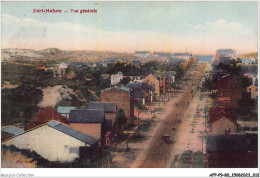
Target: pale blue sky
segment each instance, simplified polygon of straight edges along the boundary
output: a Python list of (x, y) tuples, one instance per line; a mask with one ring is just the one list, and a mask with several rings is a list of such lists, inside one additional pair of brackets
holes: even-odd
[[(211, 53), (215, 51), (215, 48), (235, 48), (243, 52), (251, 52), (257, 50), (257, 26), (258, 28), (257, 2), (2, 2), (2, 47), (38, 48), (53, 47), (58, 47), (62, 49), (87, 49), (123, 51), (145, 50), (176, 51), (181, 51), (187, 48), (192, 52), (203, 53)], [(75, 9), (98, 9), (98, 14), (75, 14), (71, 13), (53, 14), (40, 14), (32, 13), (34, 9), (54, 9), (66, 10)], [(31, 23), (31, 19), (36, 20)], [(41, 45), (36, 43), (41, 41)]]

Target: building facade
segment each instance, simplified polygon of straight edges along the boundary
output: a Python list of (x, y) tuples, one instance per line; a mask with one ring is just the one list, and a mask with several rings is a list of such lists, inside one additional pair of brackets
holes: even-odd
[[(94, 156), (95, 152), (91, 147), (95, 145), (96, 141), (95, 139), (87, 135), (70, 128), (70, 127), (66, 125), (56, 121), (52, 121), (40, 127), (35, 128), (17, 136), (13, 138), (2, 143), (7, 146), (13, 145), (21, 149), (28, 149), (37, 153), (42, 156), (46, 159), (50, 161), (68, 162), (72, 161), (77, 158), (87, 158), (83, 155), (90, 155)], [(91, 153), (87, 153), (88, 149)]]
[(104, 103), (116, 103), (117, 107), (117, 110), (122, 109), (124, 112), (127, 119), (127, 124), (132, 124), (134, 119), (134, 98), (132, 89), (129, 88), (124, 86), (116, 86), (118, 87), (114, 87), (106, 89), (102, 91), (101, 92), (101, 102)]

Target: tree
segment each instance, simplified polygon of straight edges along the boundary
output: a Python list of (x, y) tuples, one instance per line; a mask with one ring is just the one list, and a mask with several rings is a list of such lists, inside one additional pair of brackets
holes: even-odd
[(126, 123), (126, 119), (124, 111), (121, 109), (119, 109), (116, 114), (116, 127), (117, 131), (121, 131), (125, 125)]
[(31, 117), (38, 112), (39, 108), (37, 106), (38, 103), (42, 100), (43, 96), (42, 90), (36, 88), (32, 85), (23, 85), (25, 84), (13, 89), (8, 89), (2, 90), (2, 124), (8, 125), (6, 124), (22, 123), (26, 125)]

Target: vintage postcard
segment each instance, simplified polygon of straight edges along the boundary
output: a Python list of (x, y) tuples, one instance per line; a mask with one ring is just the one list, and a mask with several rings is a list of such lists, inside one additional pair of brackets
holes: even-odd
[[(203, 168), (207, 169), (216, 168), (258, 168), (258, 13), (259, 1), (193, 1), (189, 2), (179, 1), (108, 2), (92, 1), (1, 1), (1, 156), (1, 169), (13, 171), (5, 168)], [(226, 172), (217, 173), (213, 171), (204, 175), (212, 177), (228, 176), (233, 177), (259, 177), (259, 171), (250, 172), (245, 169), (242, 173)], [(183, 175), (194, 169), (184, 169)], [(173, 172), (178, 169), (168, 169)]]

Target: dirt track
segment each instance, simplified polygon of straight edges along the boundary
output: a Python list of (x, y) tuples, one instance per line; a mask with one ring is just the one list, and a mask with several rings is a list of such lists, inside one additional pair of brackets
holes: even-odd
[[(172, 106), (172, 111), (168, 114), (158, 130), (155, 135), (149, 147), (143, 160), (138, 167), (143, 168), (163, 168), (167, 167), (168, 158), (170, 157), (170, 154), (173, 147), (173, 138), (175, 131), (175, 129), (178, 129), (178, 122), (175, 122), (179, 120), (180, 120), (184, 112), (187, 107), (187, 102), (190, 102), (192, 98), (192, 93), (191, 93), (193, 86), (193, 84), (197, 82), (200, 77), (201, 77), (202, 71), (196, 71), (196, 72), (191, 82), (187, 83), (189, 84), (178, 100), (177, 102), (178, 106)], [(165, 143), (162, 138), (165, 134), (170, 136), (169, 141), (170, 139), (169, 143)]]

